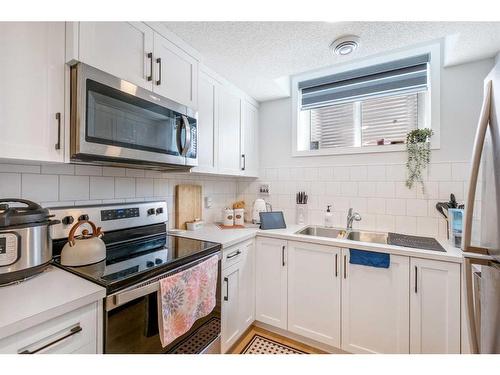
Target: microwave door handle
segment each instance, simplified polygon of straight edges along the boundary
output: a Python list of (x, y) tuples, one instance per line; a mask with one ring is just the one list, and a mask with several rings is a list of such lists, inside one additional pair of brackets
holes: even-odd
[(188, 116), (182, 115), (183, 126), (185, 130), (185, 140), (184, 147), (181, 153), (183, 155), (181, 156), (186, 156), (191, 146), (192, 140), (191, 130), (191, 126), (187, 117)]
[[(491, 97), (491, 90), (492, 82), (489, 81), (485, 83), (483, 101), (477, 128), (475, 140), (473, 148), (472, 163), (469, 181), (467, 200), (465, 206), (464, 222), (463, 241), (463, 252), (474, 251), (471, 247), (471, 242), (472, 224), (475, 196), (483, 146), (489, 122)], [(479, 353), (479, 345), (476, 324), (475, 310), (474, 306), (473, 295), (472, 266), (473, 260), (465, 256), (464, 268), (465, 278), (465, 286), (467, 319), (467, 323), (469, 330), (470, 344), (472, 353)]]

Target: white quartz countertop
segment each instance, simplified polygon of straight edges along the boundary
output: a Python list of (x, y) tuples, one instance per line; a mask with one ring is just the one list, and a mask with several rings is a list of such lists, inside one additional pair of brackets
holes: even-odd
[(39, 275), (20, 283), (7, 286), (0, 287), (0, 339), (11, 335), (78, 308), (97, 301), (105, 297), (106, 291), (102, 287), (54, 266), (49, 266), (49, 268)]
[(462, 263), (463, 258), (461, 249), (455, 248), (445, 241), (438, 241), (447, 252), (442, 252), (404, 247), (394, 245), (370, 243), (341, 239), (329, 238), (295, 234), (298, 231), (307, 225), (289, 225), (286, 229), (266, 230), (260, 230), (258, 227), (254, 226), (243, 229), (221, 229), (214, 224), (207, 224), (201, 230), (191, 231), (171, 231), (170, 234), (184, 237), (220, 243), (224, 249), (242, 241), (258, 236), (277, 238), (281, 239), (335, 246), (346, 248), (350, 248), (387, 253), (398, 255), (403, 255), (451, 262)]

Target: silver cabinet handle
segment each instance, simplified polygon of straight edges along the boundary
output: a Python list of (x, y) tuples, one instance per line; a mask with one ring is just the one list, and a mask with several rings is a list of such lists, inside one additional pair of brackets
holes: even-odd
[(246, 155), (244, 154), (240, 155), (242, 156), (243, 165), (241, 169), (243, 171), (245, 171), (246, 167)]
[(338, 277), (338, 254), (335, 254), (335, 277)]
[(224, 277), (224, 281), (226, 284), (226, 295), (224, 297), (224, 301), (229, 301), (229, 279), (226, 277)]
[(152, 81), (153, 77), (153, 53), (151, 52), (150, 51), (147, 55), (147, 57), (150, 61), (150, 74), (151, 75), (147, 76), (147, 81)]
[(344, 255), (344, 279), (348, 278), (347, 277), (347, 257), (348, 256)]
[(58, 129), (57, 134), (57, 143), (55, 144), (55, 148), (56, 150), (60, 150), (61, 148), (61, 113), (59, 112), (57, 112), (55, 116), (55, 117), (57, 121), (57, 125)]
[(286, 248), (283, 244), (282, 249), (282, 265), (284, 268), (285, 264), (285, 248)]
[(418, 291), (418, 285), (417, 287), (418, 281), (418, 269), (416, 265), (414, 268), (415, 273), (414, 282), (415, 283), (414, 287), (414, 291), (417, 295)]
[(34, 349), (30, 350), (31, 349), (26, 349), (18, 351), (18, 354), (34, 354), (50, 347), (82, 331), (82, 329), (79, 323), (78, 324), (70, 329), (69, 332), (65, 332), (64, 334), (50, 342)]
[(227, 259), (231, 259), (241, 254), (241, 252), (242, 251), (238, 250), (237, 251), (230, 254), (225, 258)]
[(158, 70), (159, 74), (158, 75), (158, 80), (156, 81), (156, 85), (161, 85), (162, 75), (162, 69), (161, 58), (157, 58), (156, 61), (156, 62), (158, 65)]

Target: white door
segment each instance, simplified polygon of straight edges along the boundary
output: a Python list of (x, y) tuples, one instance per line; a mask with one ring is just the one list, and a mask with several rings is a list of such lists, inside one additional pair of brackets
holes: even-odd
[(348, 352), (355, 353), (409, 353), (409, 257), (390, 254), (390, 268), (380, 268), (350, 264), (350, 249), (342, 249), (343, 274), (342, 285), (342, 349)]
[(79, 57), (80, 61), (141, 87), (152, 90), (153, 86), (153, 37), (154, 31), (141, 22), (79, 22)]
[(198, 89), (198, 61), (168, 40), (155, 32), (154, 38), (155, 77), (153, 91), (163, 96), (194, 109), (197, 109)]
[(233, 93), (227, 87), (221, 87), (219, 116), (218, 157), (218, 162), (219, 172), (224, 174), (237, 175), (241, 174), (240, 132), (241, 112), (240, 97)]
[(410, 272), (410, 353), (460, 353), (460, 264), (424, 259), (412, 258)]
[(258, 177), (259, 160), (258, 149), (258, 109), (247, 101), (242, 100), (242, 123), (241, 127), (242, 135), (242, 148), (241, 152), (242, 162), (242, 174), (246, 176)]
[(240, 265), (241, 283), (240, 288), (240, 306), (242, 331), (246, 330), (251, 325), (255, 319), (255, 241), (251, 240), (242, 245), (244, 256), (241, 260)]
[(235, 342), (242, 333), (241, 326), (241, 321), (239, 309), (240, 299), (240, 273), (239, 262), (223, 270), (222, 287), (222, 315), (221, 319), (222, 323), (221, 332), (222, 341), (221, 346), (222, 353), (225, 353)]
[(198, 120), (197, 124), (198, 134), (198, 166), (192, 169), (196, 172), (216, 172), (217, 168), (217, 151), (218, 121), (218, 92), (220, 84), (206, 73), (200, 70), (199, 80), (198, 97)]
[(0, 158), (60, 162), (64, 161), (64, 141), (65, 47), (65, 22), (1, 22), (0, 30)]
[(258, 237), (256, 244), (256, 320), (269, 324), (282, 329), (287, 329), (287, 241), (262, 237)]
[(332, 346), (340, 347), (341, 311), (341, 282), (340, 265), (341, 249), (333, 247), (299, 242), (288, 241), (288, 330), (298, 334)]

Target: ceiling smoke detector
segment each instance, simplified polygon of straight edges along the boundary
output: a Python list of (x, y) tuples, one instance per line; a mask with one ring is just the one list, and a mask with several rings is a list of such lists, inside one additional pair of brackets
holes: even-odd
[(349, 35), (337, 39), (332, 42), (330, 46), (331, 51), (335, 54), (340, 56), (344, 56), (352, 53), (358, 48), (360, 39), (358, 36), (353, 35)]

